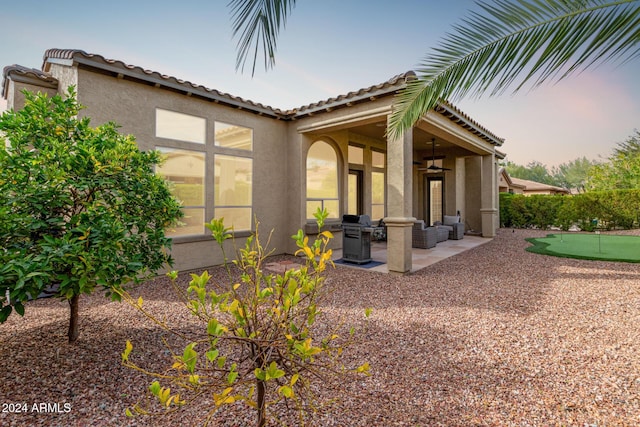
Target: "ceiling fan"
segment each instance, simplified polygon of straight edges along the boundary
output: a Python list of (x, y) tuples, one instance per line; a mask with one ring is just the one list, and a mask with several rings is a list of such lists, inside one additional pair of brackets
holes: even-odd
[(418, 168), (418, 170), (429, 170), (439, 172), (445, 171), (449, 171), (452, 169), (448, 168), (440, 167), (435, 165), (435, 138), (432, 138), (431, 142), (432, 148), (432, 150), (431, 165), (425, 168)]

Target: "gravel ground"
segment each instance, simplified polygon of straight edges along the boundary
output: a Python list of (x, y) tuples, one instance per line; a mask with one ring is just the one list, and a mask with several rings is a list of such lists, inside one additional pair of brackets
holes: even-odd
[[(313, 420), (318, 426), (640, 426), (640, 264), (586, 261), (549, 257), (526, 252), (524, 238), (543, 236), (546, 232), (526, 230), (501, 230), (493, 241), (404, 277), (338, 267), (329, 273), (322, 322), (330, 323), (342, 318), (362, 327), (365, 307), (374, 308), (366, 332), (360, 335), (361, 340), (345, 352), (349, 363), (370, 362), (373, 375), (342, 384), (341, 400)], [(75, 345), (66, 344), (68, 304), (52, 299), (28, 303), (25, 317), (12, 316), (0, 329), (0, 426), (69, 426), (196, 425), (206, 406), (193, 406), (164, 418), (126, 418), (123, 412), (143, 394), (150, 378), (121, 366), (121, 353), (128, 338), (134, 343), (134, 354), (149, 367), (166, 366), (169, 359), (156, 328), (126, 304), (111, 303), (99, 293), (81, 299), (81, 336)], [(143, 297), (146, 305), (185, 328), (194, 327), (162, 277), (132, 292)], [(239, 406), (217, 416), (213, 426), (253, 426), (252, 413)]]

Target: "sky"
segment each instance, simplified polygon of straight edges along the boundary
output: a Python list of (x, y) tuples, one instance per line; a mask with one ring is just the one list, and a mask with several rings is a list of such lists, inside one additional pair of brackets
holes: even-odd
[[(253, 78), (249, 69), (242, 73), (235, 69), (237, 39), (233, 38), (228, 0), (184, 0), (180, 2), (161, 0), (112, 0), (108, 2), (91, 0), (23, 0), (6, 3), (0, 9), (4, 39), (0, 47), (0, 66), (15, 64), (40, 69), (44, 52), (49, 48), (78, 49), (162, 73), (280, 109), (295, 108), (384, 82), (399, 74), (416, 69), (429, 52), (453, 26), (478, 8), (472, 0), (299, 0), (279, 37), (275, 68), (266, 72), (259, 63)], [(615, 146), (629, 138), (640, 125), (640, 59), (622, 66), (603, 65), (556, 83), (548, 83), (538, 89), (493, 97), (456, 100), (454, 104), (477, 122), (506, 141), (499, 150), (507, 154), (507, 160), (523, 165), (537, 160), (550, 168), (584, 156), (591, 160), (605, 160)], [(0, 100), (0, 110), (4, 108), (4, 100)]]

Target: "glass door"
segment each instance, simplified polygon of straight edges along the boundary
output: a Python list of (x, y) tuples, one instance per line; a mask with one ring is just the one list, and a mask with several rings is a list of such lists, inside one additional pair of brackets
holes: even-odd
[(353, 215), (359, 215), (363, 213), (362, 209), (363, 201), (362, 203), (363, 197), (362, 185), (363, 177), (363, 171), (359, 170), (350, 169), (348, 177), (348, 206), (347, 213)]
[(425, 197), (425, 217), (428, 224), (433, 225), (434, 222), (439, 221), (441, 222), (443, 218), (444, 206), (443, 181), (443, 177), (426, 177), (426, 183), (425, 188), (426, 192)]

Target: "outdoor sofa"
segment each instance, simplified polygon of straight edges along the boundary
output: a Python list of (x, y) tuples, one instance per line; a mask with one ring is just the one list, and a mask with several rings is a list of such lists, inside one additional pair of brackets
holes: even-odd
[(463, 239), (464, 235), (464, 224), (460, 220), (460, 216), (458, 215), (453, 216), (443, 215), (443, 222), (436, 222), (435, 227), (442, 230), (447, 230), (448, 234), (448, 238), (454, 240), (458, 240)]

